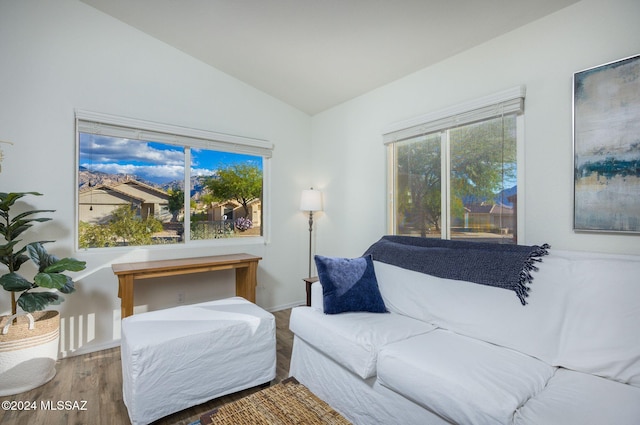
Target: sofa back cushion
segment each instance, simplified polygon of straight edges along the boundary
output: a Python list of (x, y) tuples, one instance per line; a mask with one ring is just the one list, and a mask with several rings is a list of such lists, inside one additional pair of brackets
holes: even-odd
[(527, 306), (522, 306), (511, 291), (468, 282), (439, 278), (374, 261), (378, 284), (386, 306), (391, 311), (426, 321), (442, 328), (516, 350), (538, 358), (554, 366), (560, 366), (640, 386), (640, 258), (636, 257), (571, 252), (552, 249), (539, 265), (539, 271), (535, 271)]
[(571, 272), (571, 280), (567, 283), (568, 294), (559, 342), (557, 364), (570, 369), (594, 374), (640, 387), (640, 262), (634, 257), (610, 259), (600, 258), (576, 259), (567, 259)]
[(551, 364), (558, 354), (558, 343), (564, 312), (561, 302), (547, 303), (544, 299), (554, 298), (546, 292), (552, 292), (551, 285), (539, 285), (538, 276), (534, 282), (532, 292), (528, 299), (528, 304), (523, 307), (512, 291), (463, 281), (444, 279), (382, 263), (375, 262), (376, 272), (380, 288), (385, 304), (390, 311), (420, 319), (441, 328), (502, 346), (511, 348), (538, 358)]

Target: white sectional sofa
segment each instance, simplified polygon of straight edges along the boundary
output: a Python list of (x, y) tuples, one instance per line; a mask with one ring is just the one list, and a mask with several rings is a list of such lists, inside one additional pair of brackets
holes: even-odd
[(337, 314), (324, 314), (322, 306), (323, 296), (320, 282), (312, 286), (312, 306), (293, 308), (290, 321), (294, 342), (290, 373), (355, 424), (504, 424), (567, 425), (640, 424), (640, 257), (551, 250), (535, 271), (526, 305), (522, 305), (512, 291), (465, 281), (442, 278), (374, 260), (375, 276), (388, 313), (349, 312)]

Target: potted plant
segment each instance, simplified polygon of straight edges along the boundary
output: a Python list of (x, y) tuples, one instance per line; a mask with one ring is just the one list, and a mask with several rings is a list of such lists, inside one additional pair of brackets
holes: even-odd
[[(11, 209), (15, 202), (27, 195), (42, 196), (38, 192), (0, 193), (0, 233), (4, 238), (4, 244), (0, 245), (0, 262), (8, 269), (0, 278), (0, 284), (11, 296), (11, 315), (0, 317), (0, 396), (16, 394), (37, 387), (51, 380), (55, 375), (55, 364), (58, 353), (59, 331), (59, 311), (45, 310), (49, 305), (60, 304), (64, 299), (60, 293), (69, 294), (75, 291), (73, 279), (63, 273), (67, 271), (79, 271), (85, 269), (85, 262), (70, 258), (60, 259), (48, 253), (43, 245), (49, 241), (41, 241), (20, 245), (21, 240), (17, 238), (36, 223), (48, 221), (52, 218), (34, 217), (38, 214), (52, 212), (54, 210), (34, 210), (22, 212), (12, 217)], [(30, 259), (38, 269), (32, 279), (27, 279), (18, 272)], [(19, 314), (18, 308), (26, 313)]]

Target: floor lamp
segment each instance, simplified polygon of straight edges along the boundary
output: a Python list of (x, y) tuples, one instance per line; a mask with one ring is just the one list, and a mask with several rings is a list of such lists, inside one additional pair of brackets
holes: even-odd
[(309, 213), (309, 266), (308, 277), (311, 278), (312, 250), (312, 242), (313, 220), (313, 211), (322, 211), (322, 192), (312, 189), (302, 191), (300, 206), (300, 210), (305, 211)]

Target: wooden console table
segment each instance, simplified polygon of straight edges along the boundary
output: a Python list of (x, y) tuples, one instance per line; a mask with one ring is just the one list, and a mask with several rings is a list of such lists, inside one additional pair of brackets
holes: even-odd
[(133, 314), (134, 303), (133, 299), (134, 289), (134, 280), (187, 274), (232, 269), (236, 269), (236, 295), (255, 303), (255, 290), (257, 283), (257, 268), (260, 257), (247, 254), (233, 254), (227, 255), (139, 262), (112, 264), (112, 270), (118, 278), (118, 296), (121, 300), (121, 319)]

